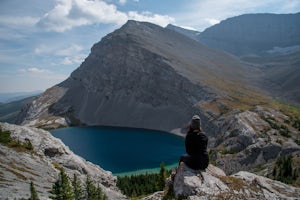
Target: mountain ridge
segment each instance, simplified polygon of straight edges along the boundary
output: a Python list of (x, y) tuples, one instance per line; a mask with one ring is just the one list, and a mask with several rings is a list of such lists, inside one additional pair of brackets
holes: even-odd
[[(55, 87), (67, 92), (49, 106), (48, 114), (65, 117), (72, 124), (104, 125), (115, 126), (125, 126), (141, 128), (147, 128), (168, 131), (180, 127), (187, 122), (193, 113), (201, 111), (196, 104), (200, 101), (207, 101), (218, 95), (214, 90), (218, 87), (223, 87), (228, 82), (239, 85), (247, 85), (245, 69), (240, 61), (228, 54), (207, 47), (173, 31), (145, 22), (128, 21), (123, 27), (106, 36), (92, 47), (91, 53), (85, 60), (78, 69), (74, 71), (68, 79)], [(215, 88), (209, 83), (217, 79), (223, 79)], [(19, 119), (19, 123), (26, 119), (26, 111)], [(122, 112), (110, 112), (110, 110), (117, 110)], [(46, 91), (40, 98), (47, 95)], [(37, 106), (31, 104), (32, 108)]]

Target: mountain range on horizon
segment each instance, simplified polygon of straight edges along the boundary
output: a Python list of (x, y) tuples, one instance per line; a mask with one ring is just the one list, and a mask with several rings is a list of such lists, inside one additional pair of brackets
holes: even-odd
[(215, 48), (227, 52), (236, 56), (242, 61), (248, 64), (250, 68), (256, 68), (255, 74), (262, 76), (255, 80), (256, 86), (263, 89), (268, 92), (270, 96), (286, 101), (290, 103), (299, 105), (300, 101), (300, 88), (299, 90), (300, 71), (298, 70), (300, 62), (300, 13), (290, 14), (275, 14), (266, 13), (262, 14), (245, 14), (240, 16), (229, 18), (200, 32), (188, 30), (168, 24), (167, 28), (174, 30), (183, 34), (212, 48)]

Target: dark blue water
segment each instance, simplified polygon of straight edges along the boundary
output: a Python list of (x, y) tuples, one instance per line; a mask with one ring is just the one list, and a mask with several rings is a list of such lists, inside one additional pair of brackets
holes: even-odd
[(178, 136), (162, 132), (149, 130), (124, 128), (94, 127), (69, 127), (50, 131), (54, 136), (59, 138), (75, 153), (81, 156), (91, 162), (99, 165), (106, 170), (108, 170), (115, 174), (159, 167), (161, 162), (164, 162), (167, 166), (178, 162), (179, 156), (185, 152), (184, 145), (184, 139)]

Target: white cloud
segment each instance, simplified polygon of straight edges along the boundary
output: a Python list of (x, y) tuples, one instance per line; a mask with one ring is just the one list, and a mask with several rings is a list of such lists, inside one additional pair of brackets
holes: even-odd
[(30, 68), (22, 69), (19, 70), (19, 72), (26, 73), (49, 73), (50, 71), (45, 69), (33, 67)]
[(69, 56), (65, 57), (61, 63), (61, 64), (65, 65), (78, 64), (82, 63), (87, 56), (86, 54), (76, 54), (78, 55)]
[(300, 0), (250, 0), (221, 0), (223, 1), (215, 0), (191, 0), (182, 8), (172, 16), (175, 16), (177, 24), (194, 27), (201, 31), (210, 26), (218, 22), (227, 18), (236, 16), (247, 13), (288, 13), (299, 12), (300, 6)]
[[(125, 23), (129, 19), (152, 22), (161, 25), (165, 25), (169, 23), (174, 21), (174, 18), (164, 15), (153, 14), (149, 12), (145, 12), (139, 13), (135, 11), (131, 11), (127, 13), (119, 11), (115, 5), (107, 3), (103, 1), (99, 0), (63, 0), (57, 0), (57, 5), (50, 11), (44, 15), (38, 23), (39, 26), (49, 31), (63, 32), (79, 26), (95, 24), (96, 23), (108, 24), (121, 25)], [(120, 0), (119, 3), (124, 3), (127, 1)]]
[(140, 21), (145, 21), (157, 24), (161, 26), (165, 26), (171, 23), (174, 23), (175, 21), (175, 19), (167, 15), (162, 15), (154, 14), (150, 12), (145, 12), (139, 13), (135, 11), (132, 11), (128, 12), (128, 18), (133, 20)]
[(119, 0), (119, 3), (123, 5), (126, 4), (127, 0)]
[(55, 54), (59, 56), (70, 56), (78, 53), (82, 51), (83, 49), (83, 47), (75, 44), (71, 44), (70, 46), (64, 49), (58, 50), (57, 50)]
[(42, 44), (40, 45), (34, 49), (34, 53), (39, 55), (40, 54), (48, 54), (53, 52), (54, 51), (55, 51), (54, 47)]
[(87, 56), (87, 54), (83, 53), (85, 51), (84, 47), (81, 46), (76, 44), (71, 44), (67, 46), (65, 45), (62, 47), (61, 45), (53, 46), (48, 46), (44, 44), (42, 44), (37, 47), (34, 49), (35, 54), (40, 55), (46, 56), (48, 55), (57, 57), (59, 61), (52, 63), (52, 65), (64, 65), (79, 64), (83, 62), (83, 61)]
[(220, 20), (211, 18), (205, 18), (204, 20), (208, 22), (210, 25), (214, 25), (220, 23)]
[(112, 4), (108, 4), (102, 1), (98, 0), (91, 1), (83, 0), (66, 0), (62, 1), (58, 1), (56, 6), (49, 12), (39, 21), (39, 25), (47, 30), (52, 31), (63, 32), (77, 26), (88, 25), (95, 23), (106, 23), (121, 24), (125, 22), (127, 18), (126, 14), (123, 13), (117, 10), (116, 6)]
[(21, 26), (22, 28), (26, 26), (29, 27), (33, 27), (39, 20), (40, 19), (28, 16), (17, 16), (19, 17), (13, 16), (2, 16), (4, 15), (0, 16), (0, 24), (3, 25), (11, 27), (19, 27)]

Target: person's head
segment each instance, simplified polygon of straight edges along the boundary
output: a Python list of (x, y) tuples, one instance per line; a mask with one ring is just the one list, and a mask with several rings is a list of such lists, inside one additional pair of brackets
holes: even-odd
[(198, 115), (194, 115), (192, 118), (191, 122), (190, 123), (190, 128), (194, 130), (201, 130), (201, 121), (199, 116)]

